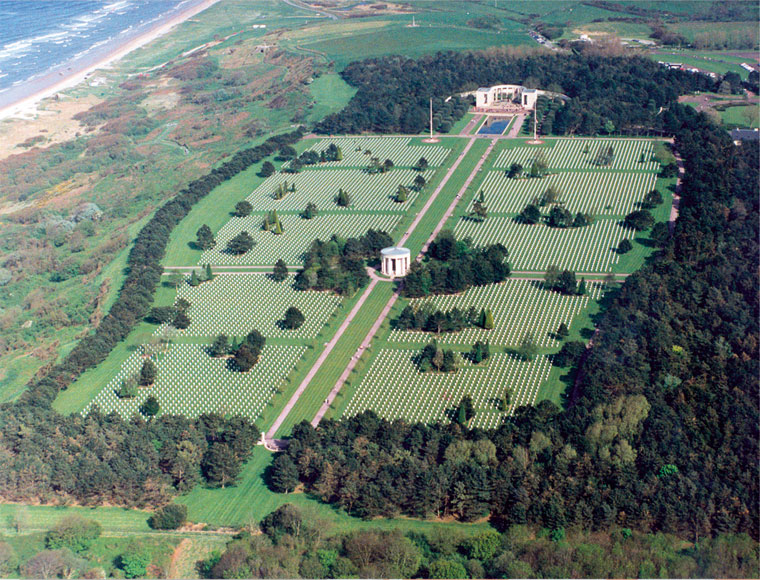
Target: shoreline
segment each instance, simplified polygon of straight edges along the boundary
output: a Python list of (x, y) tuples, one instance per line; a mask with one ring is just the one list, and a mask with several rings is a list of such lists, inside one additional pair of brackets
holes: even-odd
[(36, 113), (39, 102), (56, 94), (79, 84), (95, 71), (105, 67), (121, 59), (133, 51), (146, 45), (167, 33), (173, 28), (214, 5), (221, 0), (199, 0), (198, 2), (165, 20), (160, 21), (153, 27), (117, 46), (112, 47), (106, 54), (98, 57), (94, 61), (84, 58), (79, 61), (71, 61), (62, 65), (69, 68), (64, 74), (59, 68), (46, 73), (38, 78), (23, 84), (19, 87), (31, 87), (31, 94), (21, 95), (13, 102), (0, 106), (0, 121), (12, 118), (28, 118)]

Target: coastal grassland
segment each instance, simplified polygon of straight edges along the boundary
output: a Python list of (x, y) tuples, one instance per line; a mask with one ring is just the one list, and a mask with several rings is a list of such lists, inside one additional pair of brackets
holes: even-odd
[[(99, 507), (93, 508), (69, 506), (43, 506), (3, 503), (0, 507), (0, 533), (8, 537), (17, 533), (24, 534), (49, 530), (61, 519), (67, 516), (74, 515), (97, 520), (103, 528), (104, 533), (117, 533), (134, 534), (151, 532), (147, 522), (150, 513), (142, 510), (111, 507)], [(16, 527), (18, 521), (18, 533)]]
[(332, 113), (339, 111), (346, 105), (356, 92), (356, 89), (347, 84), (338, 74), (332, 73), (327, 74), (323, 74), (317, 78), (310, 84), (309, 89), (314, 101), (314, 105), (306, 119), (308, 123), (313, 123)]

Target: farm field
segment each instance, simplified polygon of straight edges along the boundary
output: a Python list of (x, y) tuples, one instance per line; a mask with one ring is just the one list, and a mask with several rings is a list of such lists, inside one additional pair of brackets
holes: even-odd
[(509, 279), (503, 283), (472, 287), (463, 293), (455, 295), (440, 295), (435, 297), (410, 300), (410, 304), (416, 308), (427, 302), (437, 309), (448, 311), (455, 307), (463, 311), (473, 306), (479, 313), (481, 308), (490, 308), (494, 316), (495, 328), (489, 331), (475, 326), (458, 332), (435, 334), (426, 332), (393, 330), (388, 338), (389, 342), (414, 343), (427, 343), (434, 338), (441, 344), (473, 345), (476, 341), (488, 342), (493, 346), (517, 346), (528, 333), (532, 334), (537, 346), (557, 348), (560, 343), (553, 334), (562, 322), (570, 327), (574, 318), (594, 300), (602, 295), (602, 285), (598, 283), (587, 283), (587, 294), (583, 296), (569, 296), (545, 289), (541, 280)]
[(128, 358), (118, 373), (83, 411), (84, 415), (96, 403), (104, 413), (117, 412), (126, 418), (139, 413), (139, 409), (149, 395), (156, 396), (165, 414), (179, 414), (192, 417), (209, 412), (243, 415), (255, 421), (266, 405), (281, 387), (288, 374), (304, 354), (306, 347), (267, 344), (262, 351), (259, 361), (250, 372), (242, 373), (230, 368), (230, 360), (226, 358), (212, 358), (207, 351), (207, 345), (178, 343), (170, 346), (167, 352), (150, 356), (158, 369), (155, 385), (141, 390), (136, 398), (120, 399), (115, 392), (127, 377), (138, 374), (145, 358), (139, 348)]
[[(419, 350), (393, 349), (382, 349), (374, 360), (344, 412), (344, 416), (352, 416), (370, 408), (387, 419), (404, 419), (411, 422), (435, 422), (452, 420), (454, 410), (466, 394), (472, 397), (476, 413), (468, 426), (472, 428), (493, 428), (499, 425), (506, 414), (510, 414), (517, 406), (534, 404), (542, 381), (548, 376), (551, 364), (546, 356), (538, 356), (533, 362), (526, 362), (508, 353), (494, 353), (487, 362), (476, 365), (465, 362), (456, 373), (420, 373), (414, 362)], [(506, 389), (510, 389), (512, 396), (506, 413), (500, 407)]]
[[(281, 282), (275, 282), (269, 274), (255, 273), (216, 274), (212, 280), (195, 287), (183, 283), (179, 288), (177, 297), (187, 299), (191, 305), (187, 312), (191, 322), (187, 329), (176, 331), (179, 336), (201, 336), (210, 337), (223, 333), (229, 336), (244, 336), (254, 327), (268, 338), (313, 339), (343, 300), (333, 293), (312, 291), (298, 291), (293, 288), (294, 275)], [(290, 306), (295, 306), (304, 314), (305, 322), (300, 328), (293, 330), (284, 329), (280, 323), (284, 314)]]

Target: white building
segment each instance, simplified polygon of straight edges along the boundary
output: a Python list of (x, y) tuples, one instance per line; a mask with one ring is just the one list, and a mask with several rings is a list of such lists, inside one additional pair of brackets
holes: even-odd
[(529, 110), (534, 110), (537, 98), (540, 93), (537, 89), (531, 89), (518, 85), (497, 85), (495, 86), (478, 88), (476, 92), (476, 108), (481, 109), (507, 107), (511, 106)]
[(394, 246), (385, 248), (381, 250), (381, 270), (384, 275), (392, 277), (401, 277), (405, 276), (410, 266), (411, 255), (408, 248)]

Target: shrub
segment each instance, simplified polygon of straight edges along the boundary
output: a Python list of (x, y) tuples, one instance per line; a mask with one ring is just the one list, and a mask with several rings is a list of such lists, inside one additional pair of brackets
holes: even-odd
[(158, 510), (149, 518), (148, 522), (151, 528), (163, 530), (172, 530), (180, 528), (187, 521), (187, 506), (182, 504), (169, 504)]
[(56, 524), (53, 529), (46, 534), (45, 539), (45, 544), (47, 548), (53, 550), (65, 548), (77, 553), (83, 552), (89, 548), (93, 541), (99, 537), (101, 533), (101, 527), (98, 522), (86, 519), (76, 515), (65, 517)]

